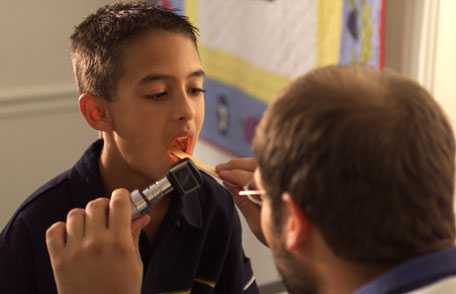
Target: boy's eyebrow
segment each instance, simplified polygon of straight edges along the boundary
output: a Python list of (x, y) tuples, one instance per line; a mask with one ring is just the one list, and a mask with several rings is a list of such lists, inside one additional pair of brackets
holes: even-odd
[[(151, 74), (146, 76), (139, 82), (142, 84), (151, 82), (159, 80), (170, 80), (175, 79), (175, 77), (171, 75), (161, 74)], [(205, 77), (205, 72), (201, 69), (200, 69), (190, 73), (187, 77), (187, 78), (198, 77)]]

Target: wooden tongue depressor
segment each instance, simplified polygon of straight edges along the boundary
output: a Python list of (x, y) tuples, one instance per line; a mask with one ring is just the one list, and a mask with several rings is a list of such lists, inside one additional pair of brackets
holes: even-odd
[(180, 150), (173, 150), (172, 153), (174, 155), (178, 158), (181, 159), (185, 158), (189, 158), (194, 162), (197, 167), (206, 173), (218, 179), (219, 177), (215, 171), (214, 167), (204, 162), (193, 157), (189, 154)]

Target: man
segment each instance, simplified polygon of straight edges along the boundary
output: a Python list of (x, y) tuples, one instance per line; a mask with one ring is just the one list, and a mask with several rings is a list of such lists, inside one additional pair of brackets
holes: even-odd
[[(394, 74), (356, 66), (332, 66), (313, 71), (293, 82), (286, 90), (267, 110), (257, 130), (253, 146), (256, 159), (238, 159), (219, 166), (217, 170), (220, 176), (231, 189), (237, 203), (257, 237), (270, 246), (277, 266), (290, 293), (353, 293), (362, 294), (385, 293), (447, 293), (456, 288), (456, 272), (455, 223), (453, 209), (455, 142), (451, 128), (443, 112), (430, 94), (414, 82)], [(65, 246), (65, 226), (57, 224), (48, 231), (48, 246), (58, 275), (67, 287), (61, 294), (69, 293), (77, 286), (66, 281), (79, 273), (71, 268), (75, 263)], [(131, 267), (133, 257), (126, 262), (109, 253), (112, 243), (97, 242), (103, 253)], [(128, 225), (128, 213), (124, 214), (123, 231), (133, 239), (137, 225)], [(98, 259), (86, 251), (84, 246), (77, 246), (81, 256), (90, 256), (92, 263)], [(252, 203), (245, 195), (260, 195), (261, 206)], [(128, 212), (128, 193), (123, 191), (121, 198), (126, 207), (123, 211)], [(122, 285), (135, 285), (142, 278), (138, 275)], [(117, 210), (106, 206), (104, 210), (115, 215)], [(249, 184), (253, 171), (256, 188)], [(132, 240), (128, 247), (131, 253), (136, 249)], [(88, 265), (83, 268), (86, 275), (90, 274)]]
[[(95, 234), (99, 239), (108, 238), (98, 223), (106, 218), (102, 210), (110, 203), (108, 199), (92, 200), (102, 195), (109, 195), (119, 187), (142, 190), (165, 176), (175, 160), (170, 154), (175, 149), (191, 153), (197, 141), (204, 119), (204, 74), (197, 49), (196, 30), (185, 17), (144, 2), (128, 2), (107, 5), (89, 16), (77, 26), (71, 38), (73, 67), (80, 94), (79, 103), (81, 112), (89, 125), (102, 134), (102, 139), (94, 143), (75, 166), (48, 183), (28, 198), (18, 210), (0, 236), (0, 293), (57, 293), (45, 239), (45, 232), (54, 222), (66, 220), (67, 230), (66, 241), (70, 244), (79, 244), (82, 234)], [(201, 293), (258, 293), (249, 261), (243, 254), (240, 223), (231, 195), (206, 174), (202, 174), (201, 189), (183, 197), (164, 197), (152, 207), (148, 217), (138, 220), (135, 240), (139, 240), (139, 259), (144, 267), (122, 273), (124, 278), (102, 275), (111, 282), (120, 282), (139, 272), (144, 275), (141, 288), (146, 293), (189, 291)], [(98, 245), (93, 241), (83, 243), (98, 253)], [(127, 236), (125, 240), (115, 239), (120, 245), (130, 240)], [(76, 260), (81, 261), (76, 249)]]
[[(456, 289), (456, 274), (455, 223), (453, 209), (455, 143), (451, 128), (441, 109), (429, 94), (414, 82), (394, 74), (355, 66), (334, 66), (313, 71), (293, 83), (278, 100), (269, 107), (257, 130), (254, 146), (258, 167), (255, 172), (255, 181), (262, 194), (261, 218), (257, 216), (260, 211), (246, 199), (237, 199), (239, 206), (259, 238), (264, 238), (271, 248), (278, 268), (290, 293), (401, 293), (429, 287), (434, 284), (438, 292), (447, 287)], [(227, 182), (239, 186), (245, 183), (254, 164), (250, 159), (232, 161), (218, 167), (219, 174)]]

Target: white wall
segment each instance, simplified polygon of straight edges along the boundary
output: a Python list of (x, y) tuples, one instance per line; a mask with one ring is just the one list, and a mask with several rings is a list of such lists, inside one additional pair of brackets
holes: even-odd
[(14, 211), (24, 198), (47, 180), (71, 166), (79, 157), (87, 145), (95, 138), (96, 134), (87, 128), (80, 117), (77, 106), (77, 95), (74, 86), (69, 55), (69, 37), (75, 25), (96, 8), (111, 1), (103, 0), (80, 0), (76, 1), (50, 0), (40, 1), (0, 1), (0, 60), (2, 68), (0, 72), (0, 140), (1, 144), (0, 161), (0, 227), (3, 227)]

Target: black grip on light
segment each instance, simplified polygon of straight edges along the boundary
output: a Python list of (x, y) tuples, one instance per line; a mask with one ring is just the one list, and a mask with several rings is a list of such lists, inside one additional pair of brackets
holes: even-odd
[(202, 178), (200, 173), (190, 158), (186, 158), (181, 160), (171, 167), (168, 173), (167, 177), (172, 184), (173, 187), (178, 194), (183, 195), (190, 193), (200, 188), (202, 182)]

